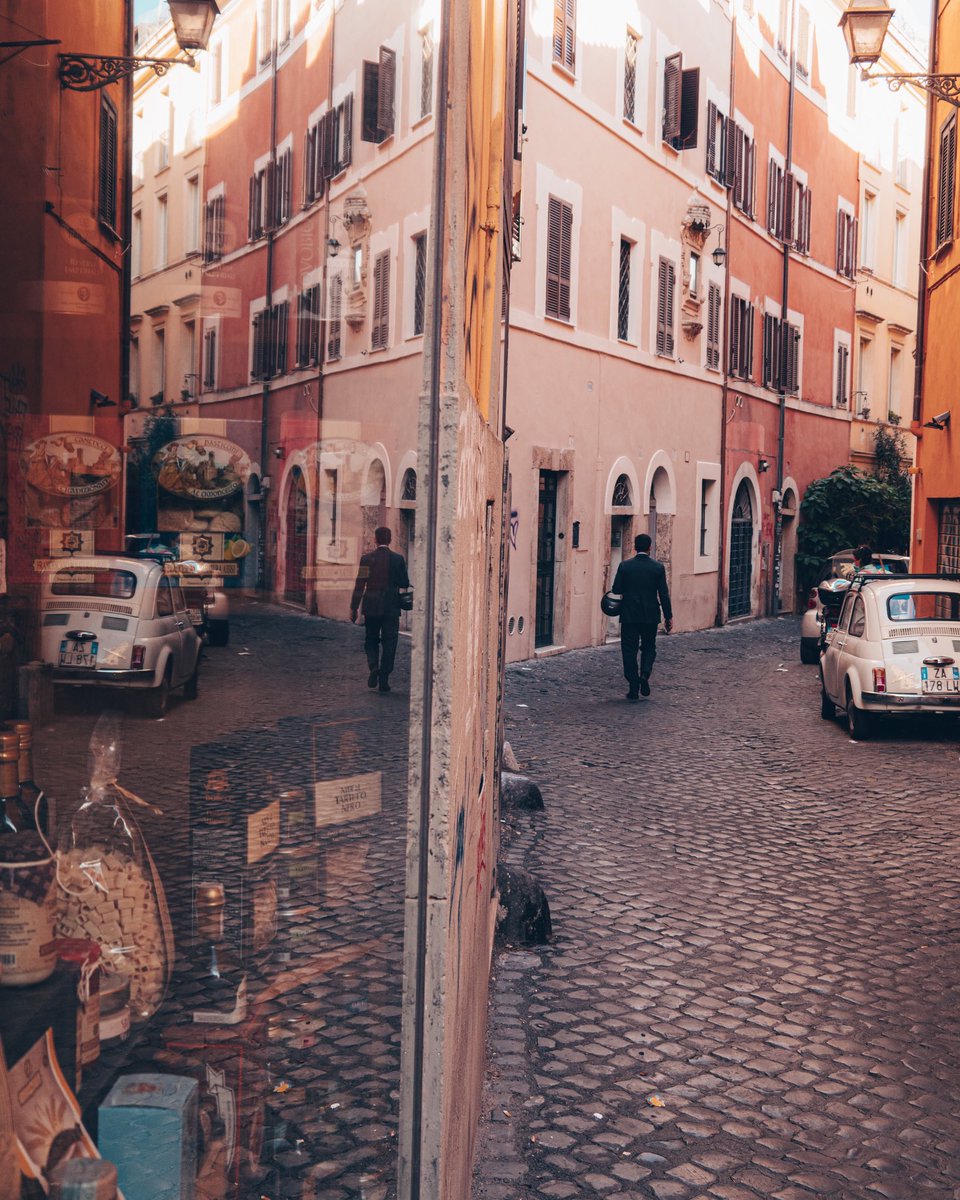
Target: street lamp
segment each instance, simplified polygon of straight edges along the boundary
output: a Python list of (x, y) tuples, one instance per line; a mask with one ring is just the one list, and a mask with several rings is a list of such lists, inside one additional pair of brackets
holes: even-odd
[(841, 16), (839, 24), (843, 32), (851, 64), (863, 67), (861, 75), (864, 80), (885, 80), (891, 91), (896, 91), (910, 83), (960, 108), (960, 78), (957, 74), (929, 73), (915, 74), (901, 73), (869, 72), (866, 68), (875, 65), (880, 58), (884, 39), (894, 11), (885, 0), (852, 0)]
[(80, 91), (95, 91), (129, 76), (142, 67), (149, 67), (159, 76), (164, 75), (171, 65), (180, 64), (195, 67), (196, 63), (191, 51), (205, 50), (216, 18), (220, 11), (217, 0), (167, 0), (178, 46), (185, 56), (169, 59), (156, 58), (75, 54), (59, 54), (59, 77), (61, 88)]

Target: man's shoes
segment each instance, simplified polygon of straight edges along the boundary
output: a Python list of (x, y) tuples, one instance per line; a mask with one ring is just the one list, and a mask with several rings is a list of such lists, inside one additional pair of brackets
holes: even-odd
[(639, 698), (638, 693), (635, 689), (631, 688), (628, 692), (626, 697), (628, 701), (637, 702)]
[(649, 682), (649, 677), (641, 674), (639, 688), (640, 692), (645, 698), (651, 694), (651, 690)]
[(388, 683), (384, 680), (379, 682), (379, 693), (389, 693), (391, 689)]
[(379, 678), (379, 671), (374, 667), (370, 672), (368, 676), (367, 686), (372, 689), (378, 686)]

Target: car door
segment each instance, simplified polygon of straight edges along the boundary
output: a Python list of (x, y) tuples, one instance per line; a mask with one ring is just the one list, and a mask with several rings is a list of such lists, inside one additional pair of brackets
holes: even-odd
[(842, 677), (839, 666), (844, 646), (848, 635), (851, 616), (857, 594), (848, 593), (844, 600), (837, 626), (830, 634), (827, 650), (822, 657), (822, 672), (824, 687), (831, 699), (843, 701), (838, 692), (838, 682)]
[(190, 620), (181, 596), (180, 611), (177, 611), (174, 600), (174, 589), (169, 576), (161, 575), (157, 583), (156, 602), (156, 613), (158, 640), (171, 651), (171, 684), (175, 686), (183, 681), (183, 633), (185, 626), (190, 625)]
[(872, 685), (864, 676), (863, 669), (867, 647), (866, 629), (867, 619), (864, 596), (862, 592), (858, 592), (852, 596), (846, 624), (842, 632), (836, 663), (837, 674), (835, 684), (837, 697), (845, 699), (845, 682), (851, 670), (860, 681), (861, 690), (872, 690)]

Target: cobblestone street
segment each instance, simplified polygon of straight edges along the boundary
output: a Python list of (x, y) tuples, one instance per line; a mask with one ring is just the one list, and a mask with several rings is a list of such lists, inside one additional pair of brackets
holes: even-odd
[(545, 812), (505, 816), (505, 862), (530, 870), (549, 894), (555, 939), (548, 948), (507, 950), (497, 955), (491, 1000), (490, 1059), (474, 1200), (592, 1197), (691, 1200), (960, 1197), (960, 1014), (960, 854), (956, 733), (950, 725), (896, 724), (868, 743), (853, 743), (839, 724), (820, 719), (817, 669), (799, 665), (797, 621), (786, 618), (661, 639), (650, 701), (627, 705), (617, 646), (582, 651), (508, 669), (505, 729), (523, 768), (543, 789)]

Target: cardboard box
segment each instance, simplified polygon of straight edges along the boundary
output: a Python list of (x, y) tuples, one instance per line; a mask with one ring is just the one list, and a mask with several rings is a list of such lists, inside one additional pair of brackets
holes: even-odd
[(99, 1109), (98, 1141), (101, 1156), (117, 1166), (119, 1188), (125, 1196), (139, 1200), (194, 1200), (194, 1187), (197, 1170), (197, 1143), (198, 1084), (195, 1078), (165, 1074), (133, 1074), (119, 1078)]

